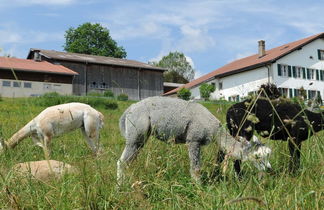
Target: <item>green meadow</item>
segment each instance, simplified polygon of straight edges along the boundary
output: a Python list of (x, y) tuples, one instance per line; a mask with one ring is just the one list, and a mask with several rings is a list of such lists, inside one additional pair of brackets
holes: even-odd
[[(202, 148), (202, 168), (204, 180), (204, 185), (197, 185), (191, 179), (189, 171), (189, 162), (186, 145), (167, 144), (151, 137), (141, 151), (138, 157), (126, 171), (127, 179), (124, 186), (117, 188), (116, 183), (116, 163), (124, 147), (124, 140), (120, 134), (118, 126), (118, 121), (124, 110), (134, 102), (130, 101), (115, 101), (119, 107), (109, 106), (94, 107), (105, 115), (105, 124), (100, 135), (100, 140), (104, 148), (104, 154), (98, 157), (94, 156), (85, 141), (80, 129), (66, 134), (52, 140), (52, 146), (51, 159), (66, 162), (78, 168), (78, 173), (66, 175), (61, 179), (55, 179), (45, 182), (36, 180), (31, 177), (22, 178), (14, 173), (11, 168), (14, 164), (29, 161), (44, 160), (44, 151), (39, 147), (35, 146), (30, 138), (25, 139), (14, 149), (0, 153), (0, 209), (7, 209), (319, 209), (324, 209), (324, 131), (320, 132), (303, 143), (302, 150), (301, 167), (297, 174), (289, 174), (287, 170), (289, 157), (287, 142), (262, 139), (273, 151), (270, 161), (274, 170), (274, 174), (261, 174), (249, 163), (243, 163), (243, 169), (245, 173), (243, 180), (238, 180), (233, 170), (233, 161), (229, 161), (228, 169), (223, 172), (224, 178), (215, 180), (210, 176), (215, 166), (214, 158), (218, 148), (215, 142)], [(4, 98), (0, 103), (0, 134), (2, 138), (7, 139), (44, 109), (47, 105), (34, 99), (10, 99)], [(208, 102), (202, 104), (224, 123), (228, 104)]]

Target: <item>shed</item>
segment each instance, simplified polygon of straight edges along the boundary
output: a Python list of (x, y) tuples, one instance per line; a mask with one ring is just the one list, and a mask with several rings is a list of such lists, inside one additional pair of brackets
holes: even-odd
[(1, 96), (8, 97), (26, 97), (38, 95), (41, 95), (47, 92), (57, 92), (63, 95), (68, 95), (72, 94), (72, 83), (74, 76), (79, 74), (61, 65), (55, 65), (51, 63), (44, 61), (36, 61), (32, 60), (15, 58), (5, 57), (0, 57), (0, 92)]

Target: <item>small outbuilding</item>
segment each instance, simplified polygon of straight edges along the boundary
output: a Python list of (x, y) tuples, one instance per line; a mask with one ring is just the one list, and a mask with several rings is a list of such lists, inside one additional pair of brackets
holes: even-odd
[(36, 96), (41, 95), (48, 92), (57, 92), (63, 95), (72, 95), (72, 83), (74, 76), (79, 74), (61, 65), (55, 65), (46, 61), (37, 61), (24, 59), (5, 57), (0, 57), (0, 92), (1, 96), (8, 97), (23, 97)]
[(162, 95), (163, 93), (163, 73), (166, 69), (157, 67), (144, 63), (132, 60), (122, 59), (102, 56), (98, 56), (83, 54), (63, 52), (53, 51), (55, 50), (31, 49), (26, 59), (43, 60), (56, 64), (59, 64), (71, 69), (79, 74), (73, 81), (73, 94), (78, 95), (86, 95), (90, 92), (102, 92), (109, 90), (113, 92), (116, 96), (122, 93), (128, 94), (129, 99), (136, 100), (140, 100), (148, 97)]

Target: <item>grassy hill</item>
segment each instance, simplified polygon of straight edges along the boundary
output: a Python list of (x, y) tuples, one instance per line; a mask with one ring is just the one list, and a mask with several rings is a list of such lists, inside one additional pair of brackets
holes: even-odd
[[(119, 118), (123, 112), (132, 102), (118, 102), (118, 108), (113, 110), (97, 107), (105, 116), (105, 124), (100, 138), (105, 150), (104, 154), (98, 158), (94, 157), (91, 151), (87, 146), (80, 130), (75, 131), (53, 139), (51, 159), (62, 161), (74, 165), (79, 169), (79, 173), (74, 175), (66, 175), (63, 179), (43, 182), (29, 178), (22, 180), (10, 171), (13, 165), (20, 162), (40, 160), (44, 159), (44, 154), (41, 148), (35, 146), (30, 138), (26, 139), (14, 149), (0, 154), (0, 209), (140, 209), (250, 209), (254, 208), (281, 209), (324, 209), (324, 131), (317, 134), (303, 144), (301, 161), (302, 167), (297, 175), (291, 175), (287, 172), (289, 155), (286, 142), (262, 140), (272, 148), (271, 164), (275, 170), (275, 175), (266, 175), (261, 178), (255, 168), (247, 163), (243, 163), (243, 169), (246, 173), (244, 179), (240, 181), (236, 179), (231, 160), (229, 167), (225, 172), (225, 180), (209, 180), (208, 175), (213, 172), (215, 153), (218, 149), (217, 145), (213, 144), (203, 147), (202, 156), (203, 171), (206, 178), (206, 184), (200, 186), (193, 183), (190, 177), (187, 149), (185, 145), (165, 144), (153, 138), (144, 147), (136, 160), (127, 171), (127, 184), (120, 189), (116, 189), (116, 163), (124, 147), (124, 140), (119, 133), (118, 122)], [(32, 100), (28, 99), (4, 99), (0, 104), (0, 131), (3, 138), (8, 138), (45, 108)], [(227, 105), (209, 103), (203, 103), (207, 108), (224, 123)]]

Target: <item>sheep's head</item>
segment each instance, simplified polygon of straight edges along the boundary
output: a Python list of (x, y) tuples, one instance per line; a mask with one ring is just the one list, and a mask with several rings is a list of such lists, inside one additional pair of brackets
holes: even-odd
[(262, 171), (271, 170), (271, 165), (269, 161), (269, 157), (271, 154), (271, 149), (262, 143), (254, 136), (253, 137), (252, 141), (243, 141), (243, 143), (246, 147), (242, 160), (245, 161), (251, 161), (255, 166), (258, 170)]

